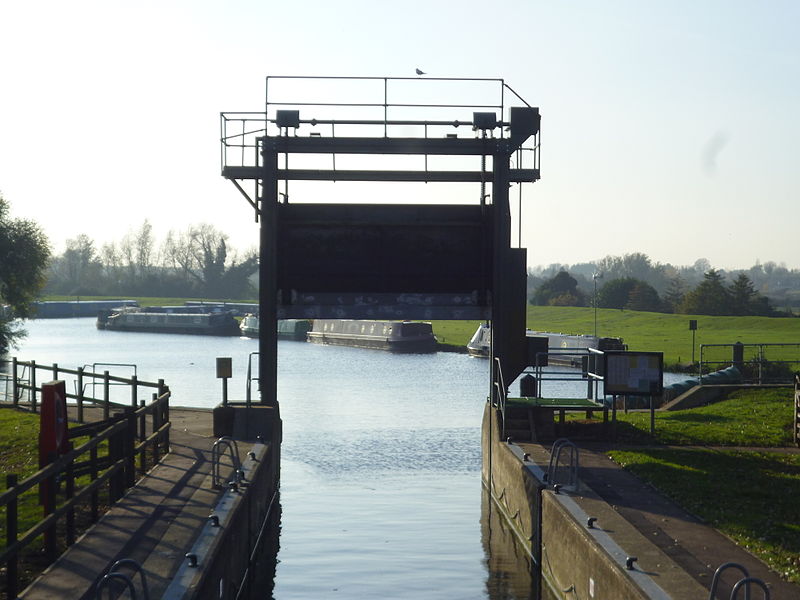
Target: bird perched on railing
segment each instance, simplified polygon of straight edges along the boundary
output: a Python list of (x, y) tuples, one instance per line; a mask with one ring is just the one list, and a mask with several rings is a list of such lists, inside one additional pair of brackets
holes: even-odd
[(418, 76), (425, 75), (426, 73), (421, 70), (422, 69), (416, 68), (415, 71)]

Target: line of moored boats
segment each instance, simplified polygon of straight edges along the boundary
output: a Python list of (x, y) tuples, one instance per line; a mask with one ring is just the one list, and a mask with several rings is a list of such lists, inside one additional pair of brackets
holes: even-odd
[[(109, 330), (230, 336), (238, 335), (255, 338), (259, 337), (259, 319), (255, 313), (244, 313), (239, 320), (236, 312), (254, 305), (243, 305), (233, 308), (229, 305), (196, 304), (182, 306), (150, 307), (124, 306), (98, 311), (97, 328)], [(405, 352), (423, 353), (437, 351), (437, 342), (430, 323), (423, 322), (334, 319), (280, 319), (278, 323), (278, 339)], [(565, 349), (587, 349), (614, 350), (625, 348), (619, 338), (602, 338), (584, 335), (568, 335), (528, 330), (526, 335), (547, 338), (549, 351), (554, 352)], [(489, 357), (491, 345), (491, 327), (484, 323), (479, 326), (466, 347), (469, 354), (479, 357)]]

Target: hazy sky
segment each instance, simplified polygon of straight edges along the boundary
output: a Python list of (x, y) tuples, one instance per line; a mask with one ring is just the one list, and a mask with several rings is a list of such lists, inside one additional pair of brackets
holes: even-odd
[[(209, 221), (231, 236), (233, 245), (244, 249), (256, 243), (256, 228), (248, 204), (219, 173), (219, 112), (263, 109), (265, 75), (413, 76), (415, 66), (440, 77), (501, 77), (542, 113), (542, 179), (524, 190), (523, 245), (529, 247), (529, 264), (572, 263), (638, 251), (657, 261), (683, 265), (705, 256), (715, 267), (736, 268), (770, 260), (800, 268), (798, 145), (800, 138), (800, 3), (793, 0), (763, 3), (726, 1), (486, 2), (272, 1), (12, 1), (0, 2), (0, 188), (15, 215), (37, 219), (60, 253), (64, 240), (85, 233), (100, 243), (117, 240), (149, 219), (159, 240), (169, 230)], [(326, 194), (340, 193), (335, 183)]]

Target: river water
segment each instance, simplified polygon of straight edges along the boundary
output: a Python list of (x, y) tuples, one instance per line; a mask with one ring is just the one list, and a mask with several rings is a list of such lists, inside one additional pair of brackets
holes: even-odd
[[(488, 385), (488, 361), (461, 354), (397, 355), (379, 351), (280, 341), (278, 391), (284, 430), (281, 473), (281, 517), (275, 579), (257, 598), (297, 599), (330, 598), (522, 599), (530, 597), (531, 584), (512, 545), (496, 542), (503, 536), (502, 527), (489, 518), (488, 502), (482, 499), (480, 476), (480, 422)], [(172, 391), (172, 406), (214, 407), (221, 401), (221, 382), (215, 378), (215, 357), (232, 357), (234, 376), (229, 385), (229, 399), (244, 400), (248, 360), (259, 344), (253, 339), (102, 331), (95, 329), (94, 319), (52, 319), (26, 322), (29, 335), (12, 354), (21, 360), (72, 368), (87, 365), (123, 376), (131, 375), (130, 367), (107, 365), (135, 364), (140, 381), (163, 378)], [(555, 395), (585, 394), (585, 384), (574, 384), (580, 391), (552, 390)]]

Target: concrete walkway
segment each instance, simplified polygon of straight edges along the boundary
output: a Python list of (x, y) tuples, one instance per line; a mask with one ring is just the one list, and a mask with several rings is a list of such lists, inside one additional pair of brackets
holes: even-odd
[[(611, 518), (621, 518), (642, 534), (618, 541), (630, 556), (639, 556), (637, 567), (648, 571), (647, 557), (667, 556), (708, 591), (716, 568), (729, 561), (743, 565), (753, 577), (763, 580), (769, 586), (772, 600), (788, 600), (800, 598), (800, 586), (786, 582), (759, 560), (729, 538), (684, 510), (611, 460), (605, 453), (612, 448), (602, 444), (585, 442), (579, 443), (580, 481), (590, 489), (571, 495), (579, 501), (582, 495), (587, 513), (598, 516), (597, 527), (615, 528), (611, 523)], [(530, 454), (533, 460), (547, 469), (550, 457), (549, 449), (535, 443), (518, 443), (523, 451)], [(728, 600), (732, 588), (741, 577), (738, 571), (731, 569), (722, 577), (717, 598)], [(752, 590), (751, 598), (760, 598), (762, 593), (757, 588)], [(655, 553), (645, 546), (647, 542), (656, 546), (659, 552)], [(614, 512), (603, 516), (603, 506)]]
[[(221, 494), (212, 488), (210, 455), (213, 443), (211, 410), (174, 408), (170, 409), (171, 430), (170, 437), (171, 452), (155, 467), (40, 577), (19, 596), (25, 599), (95, 599), (94, 585), (114, 562), (123, 558), (131, 558), (143, 565), (152, 598), (160, 598), (189, 551)], [(139, 576), (133, 578), (137, 590), (141, 590)]]

